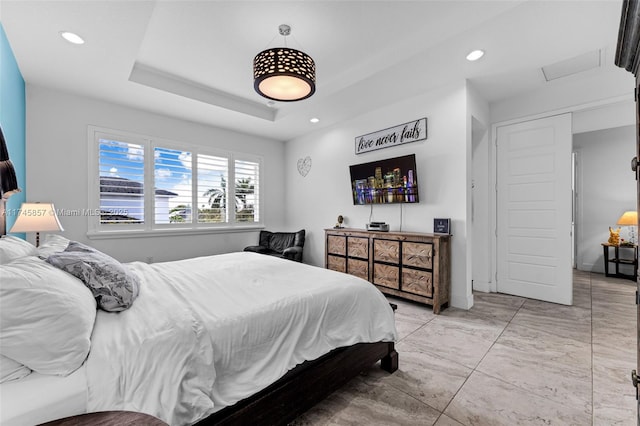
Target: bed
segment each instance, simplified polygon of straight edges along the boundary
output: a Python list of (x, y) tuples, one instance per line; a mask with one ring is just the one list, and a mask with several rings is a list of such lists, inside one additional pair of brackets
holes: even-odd
[[(397, 370), (396, 335), (392, 309), (384, 296), (367, 281), (337, 272), (249, 252), (234, 253), (153, 264), (138, 262), (119, 265), (136, 285), (129, 289), (131, 298), (111, 312), (96, 308), (113, 302), (98, 289), (84, 282), (88, 278), (55, 264), (56, 259), (77, 255), (67, 239), (57, 236), (34, 250), (23, 241), (10, 241), (12, 255), (3, 257), (2, 246), (10, 237), (0, 239), (0, 355), (21, 367), (23, 375), (0, 384), (0, 423), (6, 425), (34, 424), (85, 412), (116, 410), (136, 411), (150, 414), (172, 425), (205, 424), (243, 424), (247, 419), (262, 424), (286, 424), (359, 372), (380, 360), (382, 367), (391, 372)], [(17, 319), (26, 311), (38, 318), (32, 328)], [(59, 362), (52, 362), (47, 352), (58, 353)], [(37, 293), (23, 301), (25, 290)], [(51, 294), (50, 283), (55, 282), (56, 295)], [(62, 299), (58, 305), (51, 303), (51, 297)]]

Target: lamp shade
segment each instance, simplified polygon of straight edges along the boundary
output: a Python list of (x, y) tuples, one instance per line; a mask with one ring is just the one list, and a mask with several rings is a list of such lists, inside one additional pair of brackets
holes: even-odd
[(254, 88), (259, 94), (268, 99), (287, 102), (305, 99), (313, 95), (316, 89), (315, 64), (314, 60), (304, 52), (290, 48), (281, 47), (264, 50), (256, 55), (253, 62), (254, 82)]
[(0, 127), (0, 197), (5, 199), (14, 193), (20, 192), (18, 185), (14, 167), (9, 157), (8, 150), (2, 129)]
[(20, 209), (20, 212), (14, 224), (10, 230), (9, 233), (26, 232), (62, 231), (64, 231), (57, 216), (53, 203), (23, 203)]
[(637, 226), (638, 222), (637, 211), (627, 211), (623, 213), (623, 214), (618, 220), (617, 225), (626, 226)]

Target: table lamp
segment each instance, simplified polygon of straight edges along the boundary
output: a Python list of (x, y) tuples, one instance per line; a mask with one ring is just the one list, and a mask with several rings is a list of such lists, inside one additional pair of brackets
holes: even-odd
[(64, 230), (61, 225), (57, 216), (53, 203), (23, 203), (20, 209), (20, 212), (14, 224), (10, 230), (9, 233), (26, 232), (36, 232), (36, 247), (39, 247), (39, 232), (52, 231), (56, 232)]
[(638, 224), (637, 211), (627, 211), (617, 220), (617, 225), (624, 226), (630, 226), (629, 233), (629, 240), (631, 244), (636, 244), (635, 235), (635, 228)]
[(20, 191), (18, 184), (14, 167), (9, 157), (9, 153), (1, 126), (0, 129), (0, 235), (6, 234), (6, 201), (11, 195)]

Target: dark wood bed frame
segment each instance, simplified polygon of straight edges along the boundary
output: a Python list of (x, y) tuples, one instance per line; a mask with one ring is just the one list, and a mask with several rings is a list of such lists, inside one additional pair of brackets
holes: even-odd
[(198, 426), (213, 425), (286, 425), (345, 384), (351, 379), (380, 360), (382, 368), (391, 373), (398, 369), (398, 355), (392, 342), (378, 342), (376, 343), (361, 343), (351, 346), (337, 349), (315, 360), (301, 364), (289, 372), (279, 380), (263, 390), (252, 396), (220, 411), (197, 423)]

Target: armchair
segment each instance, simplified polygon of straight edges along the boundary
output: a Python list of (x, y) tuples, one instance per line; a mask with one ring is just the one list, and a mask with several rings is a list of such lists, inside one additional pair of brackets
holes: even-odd
[(295, 232), (280, 232), (260, 231), (259, 241), (259, 245), (245, 247), (243, 251), (247, 251), (270, 255), (300, 262), (302, 262), (303, 248), (305, 240), (305, 229)]

